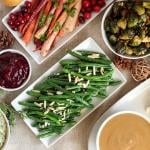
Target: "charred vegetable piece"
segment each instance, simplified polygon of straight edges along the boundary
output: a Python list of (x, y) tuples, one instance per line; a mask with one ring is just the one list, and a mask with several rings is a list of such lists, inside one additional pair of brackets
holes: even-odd
[(131, 46), (135, 47), (140, 45), (142, 43), (142, 39), (138, 36), (135, 36), (131, 42), (130, 45)]
[(126, 29), (127, 24), (127, 20), (124, 18), (123, 18), (119, 20), (118, 19), (117, 26), (124, 30)]
[(141, 5), (136, 4), (134, 7), (135, 13), (136, 11), (138, 15), (143, 15), (145, 12), (145, 8)]
[(130, 47), (126, 47), (125, 52), (126, 50), (126, 54), (131, 55), (133, 54), (133, 49)]
[(111, 35), (109, 38), (110, 42), (113, 44), (115, 44), (117, 41), (117, 37), (115, 35)]
[(130, 14), (128, 21), (128, 28), (130, 28), (135, 27), (138, 23), (138, 19), (137, 15), (133, 14)]
[(150, 2), (143, 2), (143, 7), (148, 8), (146, 9), (150, 9)]

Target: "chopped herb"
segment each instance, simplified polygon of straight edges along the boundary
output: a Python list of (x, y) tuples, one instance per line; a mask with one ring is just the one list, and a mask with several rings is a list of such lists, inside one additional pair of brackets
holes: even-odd
[(76, 13), (76, 8), (73, 8), (71, 9), (67, 12), (69, 16), (74, 17), (75, 11)]
[(38, 26), (41, 27), (43, 27), (46, 21), (46, 18), (48, 18), (44, 15), (42, 15), (39, 22)]
[(72, 3), (76, 0), (68, 0), (68, 3)]
[(45, 35), (47, 34), (43, 34), (42, 36), (41, 34), (40, 41), (43, 42), (45, 41), (47, 36)]
[(52, 14), (49, 14), (48, 18), (54, 18), (54, 14), (50, 13)]
[(54, 33), (55, 32), (59, 31), (62, 27), (60, 24), (61, 23), (57, 21), (53, 29)]
[(74, 8), (69, 9), (69, 3), (65, 3), (64, 6), (65, 11), (66, 11), (69, 16), (74, 17), (74, 16), (76, 9)]
[(57, 9), (58, 6), (58, 0), (52, 0), (53, 4)]

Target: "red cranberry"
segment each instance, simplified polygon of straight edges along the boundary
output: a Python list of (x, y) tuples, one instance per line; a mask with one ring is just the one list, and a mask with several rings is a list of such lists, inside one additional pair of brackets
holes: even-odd
[(25, 4), (26, 7), (30, 8), (32, 4), (30, 1), (26, 1)]
[(30, 18), (30, 14), (25, 14), (24, 16), (25, 20), (29, 20)]
[(24, 6), (21, 8), (21, 9), (23, 13), (28, 13), (28, 8)]
[(16, 15), (13, 13), (11, 13), (9, 17), (13, 20), (17, 19), (16, 18)]
[(86, 19), (90, 19), (91, 17), (91, 13), (89, 12), (85, 12), (84, 15), (85, 20)]
[(92, 12), (92, 7), (89, 7), (87, 8), (86, 9), (87, 12)]
[(15, 23), (16, 26), (19, 26), (20, 25), (20, 21), (16, 20)]
[(24, 24), (25, 23), (25, 19), (23, 17), (19, 17), (18, 20), (21, 24)]
[(10, 18), (7, 22), (8, 24), (8, 25), (12, 26), (14, 23)]
[(105, 0), (98, 0), (97, 3), (100, 7), (103, 7), (105, 4)]
[(19, 17), (23, 17), (23, 16), (22, 12), (18, 12), (17, 15)]
[(92, 6), (96, 5), (97, 1), (98, 0), (92, 0), (91, 2)]
[(83, 3), (82, 4), (84, 8), (90, 7), (91, 3), (89, 0), (83, 0)]
[(85, 12), (85, 8), (82, 7), (81, 9), (81, 13), (84, 13)]
[(14, 26), (11, 28), (15, 31), (18, 31), (18, 27)]
[(85, 18), (83, 16), (79, 16), (79, 23), (84, 24), (85, 22)]
[(101, 8), (99, 5), (95, 5), (93, 8), (94, 12), (99, 12)]

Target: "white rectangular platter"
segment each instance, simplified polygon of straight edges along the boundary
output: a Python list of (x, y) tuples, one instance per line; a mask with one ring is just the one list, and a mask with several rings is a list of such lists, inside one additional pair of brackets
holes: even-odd
[(70, 33), (66, 36), (59, 40), (55, 46), (51, 51), (46, 57), (42, 57), (39, 52), (40, 51), (33, 52), (35, 51), (32, 51), (36, 49), (34, 44), (32, 40), (27, 46), (23, 41), (22, 41), (20, 37), (22, 36), (19, 33), (12, 30), (7, 23), (8, 18), (10, 13), (15, 12), (24, 4), (25, 0), (23, 0), (21, 4), (16, 7), (2, 19), (2, 21), (3, 23), (16, 39), (20, 44), (33, 58), (38, 64), (40, 64), (44, 62), (46, 60), (58, 50), (66, 43), (71, 39), (79, 32), (88, 24), (101, 12), (114, 0), (106, 0), (106, 4), (105, 7), (103, 7), (99, 13), (93, 13), (91, 19), (87, 20), (86, 23), (81, 25), (77, 27), (76, 28), (73, 32)]
[(97, 150), (96, 147), (96, 136), (99, 129), (99, 128), (105, 119), (117, 112), (122, 111), (135, 111), (142, 114), (147, 118), (150, 119), (150, 114), (149, 116), (146, 112), (146, 109), (149, 105), (150, 107), (150, 79), (147, 80), (128, 93), (123, 97), (115, 104), (106, 111), (96, 123), (92, 130), (89, 138), (88, 149), (89, 150)]
[[(114, 72), (113, 77), (114, 79), (118, 79), (122, 81), (121, 85), (110, 87), (107, 89), (107, 93), (110, 95), (102, 101), (101, 100), (96, 98), (93, 100), (94, 108), (92, 109), (85, 109), (80, 117), (76, 118), (77, 123), (71, 128), (65, 130), (63, 135), (48, 138), (42, 139), (41, 140), (43, 144), (47, 147), (48, 147), (53, 144), (66, 134), (69, 131), (78, 124), (93, 111), (98, 107), (112, 96), (118, 90), (126, 83), (126, 80), (118, 69), (112, 64), (113, 68), (114, 68)], [(23, 101), (29, 98), (30, 96), (27, 95), (26, 92), (32, 90), (35, 85), (43, 80), (48, 76), (51, 74), (59, 72), (60, 69), (61, 71), (61, 67), (59, 63), (59, 62), (53, 66), (44, 74), (32, 84), (24, 91), (12, 102), (12, 106), (18, 111), (20, 111), (22, 110), (22, 106), (19, 105), (18, 102)], [(89, 50), (95, 52), (99, 52), (104, 53), (103, 51), (92, 38), (89, 38), (83, 42), (74, 49), (75, 50)], [(38, 133), (38, 131), (34, 128), (31, 125), (32, 121), (28, 119), (24, 119), (25, 122), (34, 133), (36, 136)], [(75, 59), (69, 54), (68, 54), (61, 59)]]

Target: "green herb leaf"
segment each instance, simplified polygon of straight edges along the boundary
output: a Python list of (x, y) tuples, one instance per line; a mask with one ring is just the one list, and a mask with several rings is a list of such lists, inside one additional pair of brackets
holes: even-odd
[(71, 9), (67, 12), (69, 16), (74, 17), (75, 11), (76, 13), (76, 8), (73, 8)]
[(50, 13), (52, 14), (49, 14), (48, 18), (54, 18), (54, 14)]
[(60, 24), (61, 23), (57, 21), (53, 29), (54, 32), (60, 31), (62, 27)]
[(76, 0), (68, 0), (68, 3), (72, 3)]
[(41, 16), (38, 26), (41, 27), (39, 28), (43, 27), (46, 21), (46, 18), (48, 18), (44, 15)]
[(40, 41), (43, 42), (45, 41), (47, 37), (46, 34), (43, 34), (42, 36), (41, 34)]

